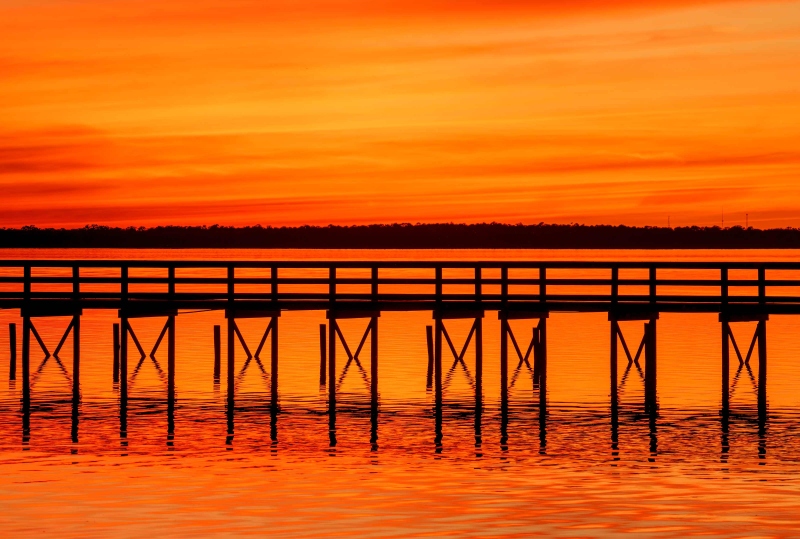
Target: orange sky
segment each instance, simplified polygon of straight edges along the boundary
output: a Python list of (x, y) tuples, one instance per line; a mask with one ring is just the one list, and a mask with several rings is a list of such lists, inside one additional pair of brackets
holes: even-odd
[(800, 2), (681, 0), (500, 0), (496, 1), (216, 0), (36, 0), (4, 0), (0, 5), (0, 149), (1, 226), (208, 224), (267, 225), (423, 221), (587, 222), (667, 225), (718, 224), (723, 207), (727, 224), (743, 224), (746, 211), (755, 226), (800, 226)]

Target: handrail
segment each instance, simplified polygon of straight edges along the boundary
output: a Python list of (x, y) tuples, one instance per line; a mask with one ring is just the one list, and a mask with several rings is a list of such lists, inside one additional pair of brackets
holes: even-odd
[[(0, 260), (0, 268), (18, 268), (20, 275), (0, 275), (0, 301), (29, 301), (46, 299), (93, 300), (117, 300), (123, 305), (135, 300), (187, 301), (191, 299), (224, 301), (253, 300), (273, 301), (277, 307), (281, 301), (326, 301), (332, 309), (340, 301), (368, 301), (374, 304), (394, 301), (447, 302), (497, 303), (503, 308), (512, 302), (607, 302), (610, 308), (627, 303), (645, 304), (655, 308), (664, 303), (716, 303), (722, 308), (735, 305), (800, 303), (800, 292), (775, 289), (800, 287), (800, 262), (643, 262), (539, 261), (263, 261), (35, 260)], [(385, 269), (432, 270), (427, 276), (401, 277)], [(714, 271), (718, 277), (699, 275), (663, 275), (663, 270)], [(785, 278), (768, 279), (768, 271), (793, 270), (798, 272), (798, 279)], [(327, 276), (290, 276), (288, 270), (327, 270)], [(226, 270), (209, 276), (180, 274), (182, 269), (203, 270)], [(730, 278), (731, 270), (756, 270), (755, 278)], [(137, 276), (134, 269), (165, 270), (165, 276)], [(44, 269), (71, 268), (71, 276), (41, 274)], [(347, 269), (370, 270), (365, 276), (343, 276), (340, 270)], [(42, 285), (72, 285), (69, 291), (42, 291)], [(265, 276), (242, 276), (237, 271), (247, 269), (264, 269)], [(116, 275), (90, 275), (91, 267), (119, 271)], [(604, 270), (606, 275), (569, 275), (569, 271)], [(619, 272), (631, 269), (647, 272), (642, 276), (622, 277)], [(90, 284), (118, 287), (118, 291), (92, 291)], [(219, 292), (186, 289), (193, 286), (218, 286)], [(164, 291), (141, 291), (142, 285), (163, 285)], [(472, 274), (446, 275), (445, 270), (472, 270)], [(264, 285), (264, 292), (247, 291), (247, 285)], [(366, 287), (363, 292), (340, 288), (359, 285)], [(515, 275), (516, 270), (532, 270), (528, 275)], [(9, 285), (22, 285), (18, 291), (8, 291)], [(473, 291), (455, 290), (454, 286), (471, 287)], [(742, 294), (741, 288), (749, 288), (753, 294)]]

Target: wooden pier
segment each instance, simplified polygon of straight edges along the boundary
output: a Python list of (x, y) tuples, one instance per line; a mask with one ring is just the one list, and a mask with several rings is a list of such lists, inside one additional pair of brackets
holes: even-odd
[[(23, 412), (29, 413), (31, 336), (48, 356), (52, 355), (36, 330), (35, 318), (67, 315), (71, 320), (53, 353), (56, 357), (71, 333), (73, 345), (72, 394), (76, 409), (80, 398), (80, 320), (85, 310), (108, 309), (118, 312), (119, 323), (114, 325), (113, 381), (120, 383), (121, 437), (125, 438), (131, 342), (142, 359), (148, 355), (135, 334), (133, 321), (145, 317), (163, 317), (166, 323), (149, 355), (153, 356), (166, 338), (168, 402), (172, 412), (175, 398), (175, 327), (182, 312), (224, 311), (226, 320), (227, 386), (230, 437), (233, 433), (236, 351), (240, 347), (249, 361), (269, 353), (271, 411), (276, 414), (279, 406), (279, 318), (284, 311), (325, 311), (327, 323), (320, 326), (320, 385), (328, 387), (331, 439), (334, 445), (337, 377), (337, 342), (345, 351), (348, 363), (358, 360), (369, 340), (369, 379), (375, 440), (379, 390), (379, 321), (382, 311), (429, 311), (434, 323), (427, 329), (428, 357), (427, 385), (435, 390), (437, 442), (441, 440), (441, 413), (443, 401), (443, 355), (463, 363), (471, 345), (475, 358), (476, 440), (480, 437), (479, 416), (483, 398), (483, 319), (487, 312), (497, 313), (501, 330), (500, 368), (501, 410), (507, 415), (509, 356), (530, 365), (539, 394), (540, 419), (543, 431), (547, 404), (547, 320), (553, 313), (606, 312), (610, 325), (610, 394), (612, 418), (618, 406), (618, 354), (624, 353), (629, 365), (644, 363), (645, 411), (657, 413), (657, 322), (661, 313), (716, 313), (721, 324), (721, 413), (728, 414), (731, 348), (741, 365), (748, 365), (754, 354), (758, 362), (758, 404), (760, 421), (766, 417), (767, 389), (767, 322), (772, 314), (800, 314), (800, 263), (705, 262), (410, 262), (216, 261), (0, 260), (0, 309), (18, 310), (22, 319), (21, 366)], [(264, 335), (252, 352), (236, 323), (241, 318), (263, 319)], [(355, 348), (351, 348), (337, 321), (350, 318), (366, 319), (366, 329)], [(454, 343), (447, 330), (448, 319), (468, 319), (474, 321), (465, 343)], [(730, 325), (739, 322), (757, 322), (750, 346), (739, 348)], [(631, 320), (645, 323), (642, 339), (630, 346), (618, 323)], [(222, 331), (214, 327), (214, 382), (220, 381), (222, 362)], [(16, 324), (10, 324), (10, 379), (16, 379)], [(513, 334), (509, 320), (530, 321), (530, 339)]]

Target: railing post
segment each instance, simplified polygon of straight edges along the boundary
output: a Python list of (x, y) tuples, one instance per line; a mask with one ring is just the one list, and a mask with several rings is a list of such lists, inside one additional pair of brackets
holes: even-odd
[(475, 292), (476, 300), (479, 304), (482, 300), (482, 268), (476, 265), (475, 270)]
[(78, 266), (73, 266), (72, 270), (73, 276), (73, 298), (76, 303), (78, 303), (80, 299), (80, 270)]
[(443, 271), (442, 267), (435, 267), (435, 300), (437, 305), (437, 309), (441, 307), (441, 305), (443, 298)]
[(504, 310), (507, 306), (508, 300), (508, 267), (504, 266), (501, 269), (501, 299), (502, 307)]
[(175, 297), (176, 288), (175, 279), (175, 266), (168, 266), (168, 297), (170, 301), (174, 301)]
[(334, 265), (329, 268), (329, 300), (331, 305), (330, 307), (332, 310), (335, 303), (336, 297), (336, 277), (337, 269)]
[(25, 302), (30, 301), (31, 297), (32, 288), (31, 277), (31, 265), (24, 265), (23, 296)]
[(650, 303), (655, 304), (657, 300), (657, 275), (655, 266), (651, 266), (649, 270), (649, 291)]
[[(128, 290), (129, 286), (128, 279), (128, 267), (124, 265), (120, 267), (120, 298), (122, 305), (123, 310), (128, 299)], [(127, 329), (123, 327), (123, 332)]]
[(232, 309), (235, 297), (235, 268), (233, 265), (229, 265), (227, 269), (227, 297), (230, 309)]
[(545, 304), (546, 302), (547, 288), (546, 284), (547, 280), (546, 273), (546, 266), (542, 265), (539, 269), (539, 289), (540, 303)]
[(763, 305), (765, 303), (766, 295), (766, 274), (765, 267), (758, 267), (758, 289), (759, 303)]
[(729, 289), (728, 280), (729, 276), (727, 267), (722, 267), (720, 271), (721, 273), (720, 277), (721, 287), (720, 293), (721, 295), (721, 303), (723, 306), (727, 306), (729, 301), (728, 299), (729, 293)]
[(270, 278), (271, 282), (271, 293), (272, 301), (277, 303), (279, 290), (278, 287), (278, 267), (279, 266), (275, 265), (271, 267), (271, 274)]
[(618, 304), (619, 288), (619, 268), (615, 266), (611, 270), (612, 275), (611, 276), (612, 283), (611, 284), (611, 300), (612, 304)]
[(377, 303), (378, 298), (378, 294), (379, 270), (377, 266), (371, 267), (371, 298), (374, 303)]

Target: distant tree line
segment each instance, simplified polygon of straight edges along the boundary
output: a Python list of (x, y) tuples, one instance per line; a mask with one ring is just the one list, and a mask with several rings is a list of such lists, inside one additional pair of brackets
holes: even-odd
[(357, 249), (390, 248), (400, 249), (471, 248), (536, 248), (563, 249), (567, 248), (618, 249), (800, 248), (800, 229), (790, 228), (776, 229), (702, 227), (643, 227), (600, 225), (514, 224), (489, 223), (475, 224), (402, 224), (385, 225), (270, 227), (183, 226), (137, 227), (121, 228), (93, 225), (73, 229), (39, 228), (31, 225), (20, 228), (0, 228), (0, 248), (23, 247), (58, 248), (85, 247), (108, 248), (313, 248), (322, 249), (345, 248)]

